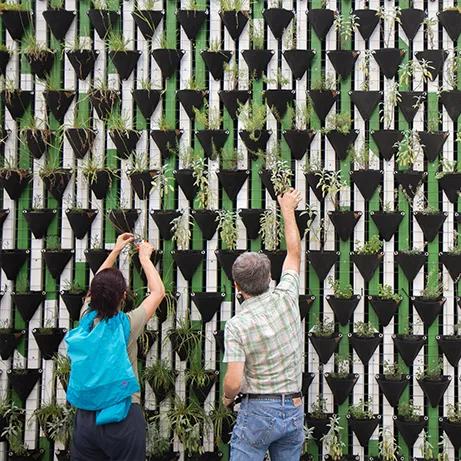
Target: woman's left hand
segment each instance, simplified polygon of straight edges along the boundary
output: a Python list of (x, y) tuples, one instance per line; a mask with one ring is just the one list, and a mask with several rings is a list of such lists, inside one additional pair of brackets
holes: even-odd
[(115, 250), (120, 252), (129, 243), (133, 242), (134, 238), (134, 235), (130, 233), (124, 233), (120, 235), (119, 235), (116, 242), (114, 249)]

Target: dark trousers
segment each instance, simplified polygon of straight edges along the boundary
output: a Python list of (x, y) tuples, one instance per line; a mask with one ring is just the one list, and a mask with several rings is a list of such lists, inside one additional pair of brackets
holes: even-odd
[(146, 457), (146, 423), (141, 409), (139, 404), (132, 404), (127, 416), (122, 422), (98, 426), (95, 423), (95, 411), (87, 411), (78, 409), (75, 416), (72, 442), (71, 461), (145, 461)]

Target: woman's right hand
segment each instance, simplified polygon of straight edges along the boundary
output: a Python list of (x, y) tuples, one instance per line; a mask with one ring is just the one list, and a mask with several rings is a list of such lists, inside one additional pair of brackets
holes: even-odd
[(142, 258), (146, 258), (150, 260), (151, 256), (152, 253), (154, 249), (152, 244), (148, 243), (150, 242), (143, 241), (140, 246), (139, 249), (139, 255), (140, 261)]

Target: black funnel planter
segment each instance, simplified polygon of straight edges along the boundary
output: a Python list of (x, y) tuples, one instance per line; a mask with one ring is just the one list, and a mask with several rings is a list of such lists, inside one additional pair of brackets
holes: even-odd
[(177, 353), (181, 361), (185, 361), (188, 357), (191, 349), (194, 345), (191, 340), (187, 338), (183, 338), (179, 333), (175, 331), (170, 331), (169, 338), (171, 342), (173, 351)]
[(321, 121), (325, 121), (328, 114), (338, 98), (339, 92), (327, 90), (328, 91), (316, 90), (308, 90), (308, 94), (312, 100), (315, 112)]
[(317, 336), (312, 333), (308, 333), (308, 336), (316, 352), (319, 357), (320, 362), (323, 364), (327, 364), (334, 352), (338, 351), (339, 343), (342, 337), (342, 333), (335, 333), (330, 337), (323, 337)]
[(40, 159), (46, 152), (50, 144), (51, 138), (51, 130), (29, 129), (25, 131), (25, 140), (28, 148), (32, 156), (36, 159)]
[(424, 324), (428, 329), (441, 312), (444, 304), (446, 302), (446, 298), (442, 297), (441, 299), (437, 300), (430, 300), (422, 299), (421, 296), (411, 297), (412, 303), (419, 315), (423, 321)]
[(86, 293), (85, 289), (78, 292), (61, 291), (61, 297), (69, 313), (70, 318), (72, 322), (79, 321), (81, 311)]
[(420, 212), (414, 212), (415, 218), (422, 230), (424, 235), (425, 241), (432, 242), (437, 235), (441, 229), (448, 215), (447, 211), (435, 214), (424, 214)]
[(427, 337), (423, 335), (415, 335), (411, 338), (406, 339), (404, 335), (396, 334), (398, 335), (393, 334), (392, 337), (396, 348), (407, 366), (410, 367), (413, 365), (413, 362), (423, 346), (427, 343)]
[(427, 416), (421, 416), (418, 421), (407, 421), (403, 420), (400, 416), (396, 416), (395, 423), (399, 432), (402, 436), (409, 449), (411, 449), (417, 440), (420, 433), (427, 424)]
[(218, 179), (220, 184), (223, 188), (227, 195), (230, 200), (235, 200), (243, 185), (246, 181), (249, 176), (249, 170), (218, 170), (217, 173)]
[(302, 79), (307, 71), (310, 67), (312, 61), (316, 54), (315, 50), (292, 49), (283, 51), (283, 55), (286, 61), (292, 72), (294, 78), (298, 80)]
[(371, 200), (376, 190), (383, 179), (383, 172), (379, 170), (373, 170), (370, 169), (366, 170), (355, 170), (350, 172), (351, 179), (355, 184), (366, 201)]
[(239, 135), (246, 147), (250, 154), (250, 157), (255, 160), (257, 159), (256, 154), (259, 150), (266, 151), (267, 143), (272, 133), (272, 130), (257, 130), (253, 132), (245, 130), (240, 130)]
[(59, 169), (48, 175), (42, 177), (43, 182), (45, 187), (59, 203), (62, 199), (65, 191), (69, 183), (70, 179), (72, 175), (72, 170), (68, 169)]
[(298, 300), (301, 321), (306, 317), (308, 313), (311, 306), (315, 300), (317, 298), (313, 295), (307, 294), (301, 294), (303, 295), (299, 295), (299, 302)]
[(131, 13), (135, 23), (140, 30), (142, 34), (146, 40), (152, 40), (153, 37), (158, 26), (164, 17), (164, 12), (159, 10), (142, 10), (136, 9)]
[(442, 399), (444, 394), (448, 387), (451, 381), (451, 376), (442, 375), (440, 380), (435, 380), (417, 379), (418, 383), (422, 389), (430, 404), (433, 408), (437, 407)]
[(308, 21), (311, 25), (320, 40), (324, 40), (333, 25), (335, 12), (329, 9), (311, 9), (306, 12)]
[(452, 254), (446, 252), (442, 253), (439, 253), (439, 261), (442, 262), (448, 271), (453, 281), (458, 281), (460, 277), (461, 273), (461, 255), (457, 254)]
[(137, 358), (140, 360), (145, 361), (148, 354), (156, 340), (158, 336), (157, 331), (145, 329), (142, 334), (146, 341), (145, 345), (141, 343), (140, 338), (138, 338), (138, 349)]
[(218, 350), (220, 350), (223, 354), (225, 351), (224, 334), (224, 330), (215, 330), (213, 333)]
[(339, 257), (340, 253), (336, 251), (327, 251), (307, 250), (307, 259), (314, 269), (320, 281), (324, 281), (331, 270), (335, 264), (339, 261)]
[(414, 117), (418, 111), (418, 107), (414, 107), (418, 100), (422, 102), (426, 99), (426, 95), (422, 92), (410, 91), (400, 91), (401, 98), (398, 103), (398, 107), (399, 107), (407, 122), (409, 123), (413, 122)]
[(391, 406), (395, 408), (398, 404), (400, 398), (403, 393), (409, 382), (410, 377), (408, 375), (400, 380), (396, 380), (385, 378), (385, 376), (381, 374), (376, 375), (376, 380), (381, 390)]
[(26, 334), (26, 330), (18, 331), (11, 330), (11, 331), (0, 332), (0, 355), (3, 360), (8, 360), (12, 355), (14, 351), (24, 335)]
[(162, 324), (166, 321), (169, 313), (169, 309), (168, 304), (169, 302), (171, 304), (170, 309), (176, 312), (177, 302), (178, 298), (180, 297), (180, 293), (170, 292), (169, 295), (170, 299), (164, 298), (161, 302), (155, 314), (158, 319), (159, 323)]
[(414, 54), (419, 61), (424, 59), (426, 61), (435, 69), (430, 69), (430, 75), (429, 80), (434, 81), (436, 80), (441, 72), (445, 61), (448, 55), (448, 52), (442, 49), (435, 49), (431, 50), (418, 51)]
[(0, 209), (0, 230), (2, 229), (3, 225), (9, 214), (10, 210), (8, 209)]
[(347, 158), (347, 154), (350, 148), (354, 143), (359, 133), (359, 130), (352, 130), (347, 134), (340, 133), (336, 130), (333, 130), (327, 133), (327, 137), (333, 148), (334, 148), (335, 152), (340, 160), (344, 160)]
[(198, 268), (200, 264), (205, 258), (205, 250), (172, 250), (173, 259), (179, 268), (183, 276), (186, 280), (190, 282), (194, 274)]
[[(174, 386), (169, 387), (171, 388), (166, 388), (162, 386), (157, 386), (159, 387), (154, 388), (152, 384), (148, 381), (148, 382), (152, 389), (156, 399), (156, 403), (159, 404), (163, 402), (167, 397), (174, 395), (174, 390), (175, 392)], [(177, 458), (173, 458), (171, 459), (175, 459)]]
[(410, 199), (414, 198), (416, 194), (418, 189), (421, 185), (423, 180), (426, 175), (425, 172), (409, 170), (403, 171), (394, 171), (395, 177), (397, 182), (402, 188), (409, 197)]
[(393, 318), (397, 312), (401, 301), (398, 302), (394, 300), (383, 300), (375, 296), (369, 296), (368, 298), (371, 305), (377, 316), (378, 316), (379, 322), (383, 327), (388, 326), (390, 322)]
[(25, 451), (24, 455), (15, 455), (12, 451), (8, 452), (8, 460), (11, 461), (29, 461), (31, 460), (38, 461), (42, 459), (46, 451), (42, 448), (38, 449), (25, 449)]
[(342, 326), (346, 326), (351, 319), (354, 311), (358, 304), (360, 299), (360, 295), (353, 295), (351, 299), (337, 298), (331, 295), (327, 295), (326, 299), (333, 311), (337, 320)]
[(31, 292), (19, 293), (12, 292), (11, 297), (18, 311), (25, 322), (29, 322), (34, 315), (41, 303), (45, 301), (46, 293), (41, 291), (29, 291)]
[(50, 333), (44, 333), (39, 330), (41, 329), (34, 328), (32, 331), (43, 358), (45, 360), (51, 360), (55, 354), (57, 354), (59, 346), (67, 331), (67, 329), (63, 328), (53, 328), (53, 331)]
[(330, 419), (333, 414), (325, 414), (323, 418), (314, 418), (308, 413), (305, 419), (305, 423), (309, 428), (312, 427), (314, 428), (313, 432), (313, 436), (315, 440), (318, 445), (322, 444), (321, 439), (329, 430)]
[(31, 21), (31, 12), (29, 11), (3, 10), (0, 15), (3, 21), (3, 24), (13, 40), (21, 40), (25, 32), (28, 28)]
[(69, 262), (72, 258), (74, 254), (74, 249), (67, 249), (51, 250), (47, 249), (43, 251), (43, 256), (47, 267), (51, 275), (55, 280), (60, 277), (64, 269)]
[(71, 227), (74, 233), (75, 238), (82, 240), (87, 234), (91, 228), (91, 226), (98, 212), (98, 209), (84, 209), (76, 211), (69, 209), (66, 210), (66, 215), (69, 221)]
[(232, 120), (236, 120), (240, 104), (243, 105), (247, 102), (250, 96), (251, 92), (247, 90), (232, 90), (224, 91), (220, 90), (218, 93), (222, 103), (228, 112)]
[(57, 457), (58, 461), (70, 461), (71, 459), (71, 454), (70, 450), (59, 450), (59, 449), (55, 451), (56, 459)]
[(53, 220), (56, 215), (57, 211), (56, 209), (43, 209), (39, 210), (23, 210), (23, 215), (31, 231), (36, 239), (41, 239), (45, 237), (49, 226)]
[(163, 160), (169, 159), (174, 151), (176, 151), (178, 148), (179, 141), (183, 133), (182, 129), (177, 129), (173, 130), (151, 130), (151, 136), (155, 143), (159, 149)]
[(195, 178), (193, 175), (193, 169), (184, 169), (182, 170), (174, 170), (173, 173), (176, 181), (179, 185), (184, 194), (189, 201), (193, 203), (195, 196), (198, 191), (198, 187), (195, 183)]
[(363, 278), (365, 282), (369, 282), (373, 276), (384, 254), (383, 252), (373, 254), (361, 254), (351, 253), (350, 257), (351, 261), (355, 264)]
[(58, 90), (48, 90), (44, 92), (45, 101), (47, 106), (58, 122), (63, 123), (65, 115), (74, 99), (76, 94), (74, 91)]
[(20, 198), (21, 195), (28, 185), (32, 178), (32, 174), (26, 170), (5, 170), (0, 171), (0, 183), (5, 189), (8, 194), (12, 200), (16, 200)]
[(232, 275), (232, 267), (234, 263), (238, 256), (245, 252), (245, 250), (214, 250), (219, 264), (229, 279), (229, 280), (233, 280)]
[(90, 9), (87, 13), (90, 21), (92, 25), (96, 31), (99, 37), (104, 40), (108, 34), (112, 31), (115, 24), (120, 15), (118, 12), (99, 9)]
[(448, 418), (444, 417), (439, 419), (441, 426), (443, 430), (447, 435), (454, 447), (457, 453), (461, 448), (461, 424), (449, 421)]
[(95, 176), (92, 180), (90, 184), (90, 188), (94, 194), (96, 198), (100, 200), (105, 199), (110, 188), (112, 184), (113, 173), (108, 170), (101, 169), (96, 172)]
[(119, 76), (121, 80), (128, 80), (135, 68), (141, 55), (141, 51), (135, 50), (128, 50), (124, 51), (110, 51), (109, 55)]
[[(216, 381), (219, 372), (214, 372), (209, 369), (209, 379), (207, 383), (203, 386), (199, 386), (195, 383), (190, 385), (190, 390), (195, 396), (200, 404), (203, 405), (211, 390)], [(220, 458), (216, 456), (217, 457), (208, 457), (204, 459), (214, 459), (218, 460)], [(208, 455), (211, 455), (211, 453), (204, 453)], [(201, 459), (201, 457), (197, 457), (197, 459)], [(190, 456), (189, 459), (193, 459)]]
[(6, 71), (7, 65), (10, 60), (11, 56), (10, 52), (6, 51), (0, 51), (0, 76), (4, 76), (6, 75)]
[(312, 142), (316, 134), (315, 130), (284, 130), (283, 135), (291, 152), (293, 158), (297, 160), (301, 160), (309, 149)]
[(380, 18), (377, 14), (378, 12), (373, 9), (358, 9), (353, 11), (353, 14), (357, 16), (358, 20), (358, 30), (360, 34), (365, 41), (369, 40), (379, 22)]
[(357, 211), (329, 211), (328, 215), (335, 228), (335, 229), (342, 241), (348, 241), (352, 236), (355, 226), (361, 217), (363, 212)]
[(228, 63), (232, 56), (232, 51), (223, 50), (219, 51), (215, 51), (201, 50), (200, 54), (203, 60), (208, 71), (210, 72), (214, 79), (218, 81), (223, 79), (224, 75), (224, 64)]
[(262, 92), (267, 104), (275, 117), (279, 117), (281, 118), (285, 115), (287, 108), (293, 101), (296, 93), (295, 90), (269, 89)]
[(364, 365), (367, 365), (374, 353), (379, 344), (382, 342), (383, 334), (381, 333), (375, 333), (371, 338), (358, 337), (355, 332), (349, 335), (349, 339), (350, 343), (354, 350), (357, 354)]
[(387, 79), (393, 79), (397, 73), (398, 68), (402, 61), (405, 53), (405, 51), (397, 48), (382, 48), (384, 49), (373, 50), (373, 55), (381, 70)]
[(268, 25), (273, 35), (277, 40), (281, 40), (284, 32), (288, 25), (292, 20), (294, 16), (294, 11), (281, 8), (269, 8), (264, 10), (263, 10), (262, 14), (265, 21)]
[(215, 234), (218, 224), (217, 218), (218, 216), (217, 212), (213, 210), (192, 210), (192, 215), (197, 223), (202, 233), (205, 240), (211, 240)]
[(452, 90), (450, 91), (445, 91), (440, 93), (440, 99), (443, 105), (447, 111), (451, 119), (456, 123), (461, 113), (461, 90)]
[(321, 187), (317, 187), (320, 180), (320, 175), (317, 174), (313, 172), (309, 173), (305, 173), (306, 180), (308, 184), (314, 193), (317, 199), (322, 203), (324, 199), (323, 194)]
[(42, 51), (39, 56), (31, 55), (26, 53), (26, 57), (30, 65), (31, 73), (36, 76), (40, 79), (46, 79), (49, 75), (53, 66), (55, 52), (51, 51)]
[(262, 251), (269, 259), (271, 263), (271, 278), (277, 282), (280, 280), (282, 269), (283, 264), (286, 258), (287, 252), (286, 250), (275, 250), (271, 251), (267, 250)]
[(47, 10), (42, 13), (47, 25), (50, 29), (55, 38), (59, 41), (63, 41), (65, 38), (70, 26), (77, 14), (73, 11), (68, 11), (62, 8), (58, 8), (56, 9), (51, 9)]
[[(138, 273), (141, 277), (144, 282), (147, 283), (147, 279), (139, 258), (139, 253), (135, 253), (132, 258), (132, 261), (133, 265)], [(163, 254), (163, 250), (154, 250), (151, 255), (150, 259), (153, 265), (156, 266), (160, 260)]]
[(382, 91), (360, 91), (356, 90), (350, 92), (351, 100), (357, 108), (361, 115), (364, 121), (366, 121), (370, 119), (382, 96)]
[(134, 229), (135, 224), (140, 214), (140, 210), (136, 209), (110, 209), (108, 215), (108, 221), (112, 224), (118, 235), (125, 233), (132, 233)]
[(15, 280), (20, 270), (29, 257), (30, 253), (30, 250), (22, 249), (2, 249), (0, 252), (0, 266), (3, 270), (8, 280), (13, 281)]
[(351, 428), (357, 438), (359, 442), (362, 447), (368, 447), (369, 440), (376, 429), (380, 421), (380, 414), (377, 418), (375, 415), (372, 419), (358, 419), (350, 417), (351, 416), (347, 414), (349, 427)]
[(70, 50), (66, 52), (66, 54), (74, 70), (76, 75), (79, 80), (85, 80), (94, 69), (96, 60), (99, 55), (99, 51), (90, 49), (83, 49), (81, 50)]
[(243, 50), (242, 55), (248, 67), (250, 77), (254, 78), (257, 80), (261, 79), (263, 73), (267, 73), (267, 67), (272, 58), (274, 54), (274, 50), (254, 49), (249, 50)]
[(131, 183), (133, 189), (140, 200), (146, 200), (149, 196), (150, 192), (152, 188), (152, 182), (157, 175), (159, 170), (147, 170), (145, 171), (136, 171), (128, 173), (128, 177)]
[(418, 132), (419, 138), (420, 138), (423, 151), (427, 159), (430, 163), (434, 162), (437, 158), (440, 152), (442, 152), (445, 142), (449, 135), (449, 132), (439, 132)]
[(171, 225), (171, 221), (176, 218), (180, 216), (181, 212), (174, 210), (151, 210), (150, 214), (152, 218), (156, 224), (160, 232), (160, 236), (165, 240), (171, 240), (172, 236)]
[(272, 170), (265, 169), (261, 169), (258, 173), (262, 183), (273, 200), (277, 200), (277, 198), (273, 184), (271, 179), (272, 175)]
[(7, 371), (8, 376), (8, 380), (14, 390), (20, 399), (23, 403), (26, 401), (32, 390), (38, 381), (42, 374), (42, 369), (30, 369), (17, 371), (13, 369)]
[(397, 153), (398, 149), (397, 143), (403, 140), (403, 133), (398, 130), (378, 130), (376, 131), (371, 131), (372, 138), (375, 142), (382, 157), (387, 161), (391, 160), (393, 156)]
[(114, 109), (115, 105), (119, 100), (119, 96), (116, 90), (94, 90), (89, 93), (89, 98), (91, 103), (96, 111), (97, 115), (101, 120), (105, 120)]
[(204, 102), (204, 98), (207, 91), (199, 90), (183, 89), (185, 90), (178, 90), (176, 94), (177, 94), (177, 98), (183, 107), (187, 114), (190, 120), (195, 120), (195, 115), (194, 108), (199, 109), (203, 106)]
[(131, 154), (136, 151), (136, 146), (140, 138), (141, 133), (135, 130), (110, 130), (109, 135), (116, 147), (117, 153), (122, 159), (128, 159)]
[(158, 104), (163, 93), (162, 90), (134, 89), (132, 93), (133, 93), (133, 98), (137, 106), (144, 117), (148, 120), (150, 119)]
[(86, 249), (84, 252), (86, 260), (93, 274), (97, 274), (96, 273), (107, 257), (110, 253), (110, 250), (106, 249)]
[(446, 173), (443, 177), (439, 179), (440, 186), (445, 193), (449, 201), (454, 204), (457, 204), (461, 191), (461, 173)]
[(436, 338), (439, 347), (442, 352), (446, 357), (449, 362), (453, 367), (457, 367), (459, 361), (461, 357), (461, 338), (457, 336), (443, 335), (437, 335)]
[(206, 157), (210, 159), (215, 160), (218, 154), (219, 154), (227, 140), (229, 135), (229, 130), (199, 130), (194, 132), (196, 136), (204, 150)]
[(179, 24), (181, 25), (190, 41), (194, 41), (201, 29), (203, 24), (207, 18), (208, 14), (208, 10), (178, 10), (176, 13), (178, 20)]
[(304, 239), (306, 230), (310, 220), (311, 222), (315, 219), (316, 215), (316, 214), (312, 212), (308, 212), (307, 210), (295, 210), (295, 217), (297, 226), (300, 234), (301, 240)]
[(409, 282), (412, 282), (421, 269), (427, 261), (427, 253), (413, 254), (409, 254), (401, 252), (395, 252), (395, 259), (398, 265), (400, 266)]
[(349, 374), (349, 376), (345, 378), (336, 378), (332, 377), (330, 373), (325, 373), (325, 379), (333, 394), (335, 402), (335, 404), (340, 405), (344, 403), (350, 394), (358, 379), (360, 375), (356, 374)]
[(331, 50), (327, 51), (327, 55), (331, 62), (337, 74), (340, 75), (342, 80), (346, 80), (354, 68), (356, 62), (359, 55), (359, 52), (351, 50)]
[(164, 79), (168, 79), (172, 77), (174, 73), (178, 70), (180, 62), (186, 51), (179, 49), (156, 49), (152, 51), (152, 55), (157, 64), (160, 68)]
[(457, 41), (461, 32), (461, 14), (456, 10), (448, 10), (446, 11), (440, 11), (437, 13), (438, 19), (441, 24), (448, 34), (452, 41)]
[(2, 91), (2, 98), (4, 102), (6, 107), (15, 121), (19, 121), (20, 118), (24, 115), (25, 111), (30, 105), (34, 98), (34, 92), (25, 90), (10, 90), (6, 91)]
[(302, 380), (301, 391), (304, 397), (307, 393), (309, 388), (316, 374), (312, 373), (304, 372), (302, 374)]
[(219, 15), (220, 15), (225, 27), (234, 41), (238, 40), (240, 36), (248, 21), (248, 11), (241, 11), (236, 10), (232, 11), (226, 11), (220, 10)]
[(225, 293), (219, 292), (191, 292), (191, 298), (194, 303), (199, 311), (202, 318), (204, 324), (209, 322), (220, 309), (220, 308), (225, 296)]
[(402, 28), (410, 41), (414, 40), (418, 31), (420, 28), (422, 23), (425, 18), (426, 14), (424, 10), (420, 9), (410, 8), (401, 9), (400, 19)]

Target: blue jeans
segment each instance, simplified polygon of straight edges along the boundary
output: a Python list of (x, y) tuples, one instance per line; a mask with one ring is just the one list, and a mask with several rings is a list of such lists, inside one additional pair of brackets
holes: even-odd
[(304, 408), (303, 404), (295, 408), (292, 399), (252, 399), (248, 400), (244, 399), (241, 405), (231, 439), (230, 461), (262, 461), (269, 450), (271, 461), (299, 461), (301, 449), (305, 437), (303, 428), (304, 416)]

